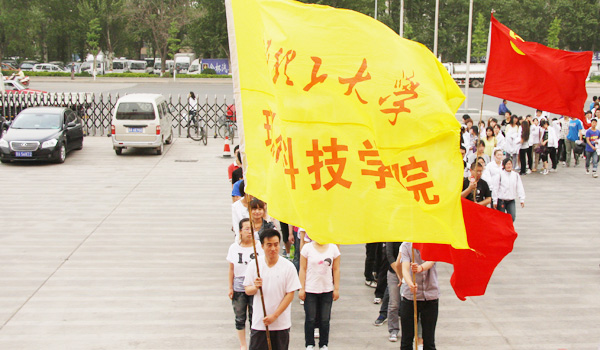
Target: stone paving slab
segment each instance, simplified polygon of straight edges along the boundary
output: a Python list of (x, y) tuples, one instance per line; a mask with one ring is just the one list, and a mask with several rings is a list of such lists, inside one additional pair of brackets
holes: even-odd
[[(226, 170), (232, 159), (222, 159), (223, 140), (211, 139), (207, 147), (186, 139), (176, 139), (161, 157), (139, 150), (117, 157), (111, 149), (110, 139), (87, 137), (83, 150), (70, 153), (65, 164), (14, 164), (0, 165), (2, 210), (0, 232), (0, 349), (238, 349), (231, 306), (227, 296), (227, 248), (232, 241), (229, 191)], [(519, 234), (514, 251), (499, 266), (484, 296), (458, 301), (449, 284), (452, 266), (438, 264), (442, 293), (437, 331), (437, 348), (453, 350), (532, 350), (541, 349), (597, 350), (600, 343), (600, 276), (598, 198), (600, 181), (584, 175), (582, 168), (560, 168), (558, 173), (545, 176), (534, 174), (524, 177), (528, 206), (518, 210), (516, 228)], [(333, 305), (330, 349), (398, 349), (400, 344), (387, 342), (387, 326), (373, 327), (379, 306), (372, 304), (373, 290), (363, 284), (364, 246), (342, 246), (341, 298)], [(291, 349), (303, 349), (303, 311), (296, 298), (293, 303)]]

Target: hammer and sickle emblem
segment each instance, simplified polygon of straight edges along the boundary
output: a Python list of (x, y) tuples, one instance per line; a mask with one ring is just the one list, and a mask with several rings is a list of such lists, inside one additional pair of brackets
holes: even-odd
[[(514, 43), (511, 39), (510, 44), (511, 46), (516, 53), (520, 55), (525, 55)], [(514, 39), (519, 40), (522, 42), (524, 42), (524, 41), (521, 37), (514, 33), (514, 31), (510, 30), (510, 37)]]

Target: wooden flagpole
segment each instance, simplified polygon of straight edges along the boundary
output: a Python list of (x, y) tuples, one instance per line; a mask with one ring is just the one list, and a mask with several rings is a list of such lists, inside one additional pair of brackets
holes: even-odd
[[(413, 292), (413, 298), (414, 320), (414, 326), (415, 350), (418, 350), (418, 325), (417, 304), (417, 293), (415, 289)], [(413, 283), (414, 284), (416, 285), (416, 275), (415, 271), (412, 270), (412, 265), (411, 267)], [(415, 263), (415, 252), (414, 248), (411, 243), (412, 255), (412, 263)]]
[[(245, 194), (244, 196), (248, 206), (249, 219), (250, 223), (252, 238), (252, 244), (254, 252), (256, 266), (257, 272), (257, 277), (260, 278), (260, 272), (257, 253), (255, 240), (254, 233), (255, 232), (254, 228), (254, 224), (252, 218), (251, 211), (249, 207), (248, 194)], [(263, 292), (262, 291), (262, 285), (259, 289), (261, 300), (262, 307), (263, 311), (263, 316), (266, 317), (266, 309)], [(265, 325), (268, 350), (272, 350), (272, 346), (271, 342), (269, 329), (267, 325)]]

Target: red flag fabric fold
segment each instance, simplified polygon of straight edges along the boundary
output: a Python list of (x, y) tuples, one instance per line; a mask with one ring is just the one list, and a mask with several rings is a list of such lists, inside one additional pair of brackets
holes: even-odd
[(491, 19), (491, 41), (483, 93), (553, 113), (578, 118), (584, 121), (584, 111), (587, 94), (585, 84), (591, 65), (593, 53), (589, 51), (583, 52), (572, 52), (553, 49), (537, 43), (525, 41), (511, 30), (496, 20), (492, 14)]
[(459, 250), (453, 248), (449, 245), (439, 244), (414, 243), (415, 249), (419, 249), (424, 260), (450, 263), (455, 267), (450, 282), (458, 298), (464, 301), (466, 297), (483, 295), (494, 270), (504, 257), (512, 251), (514, 243), (517, 237), (510, 215), (477, 204), (463, 198), (462, 203), (463, 214), (468, 242), (470, 249)]

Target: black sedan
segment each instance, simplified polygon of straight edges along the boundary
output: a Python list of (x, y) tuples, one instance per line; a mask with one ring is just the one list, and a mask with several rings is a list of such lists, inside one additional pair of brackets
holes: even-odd
[(0, 140), (0, 162), (5, 163), (12, 161), (42, 160), (63, 163), (68, 152), (74, 149), (82, 149), (84, 136), (82, 122), (75, 112), (68, 108), (60, 107), (32, 107), (22, 111), (17, 116)]

